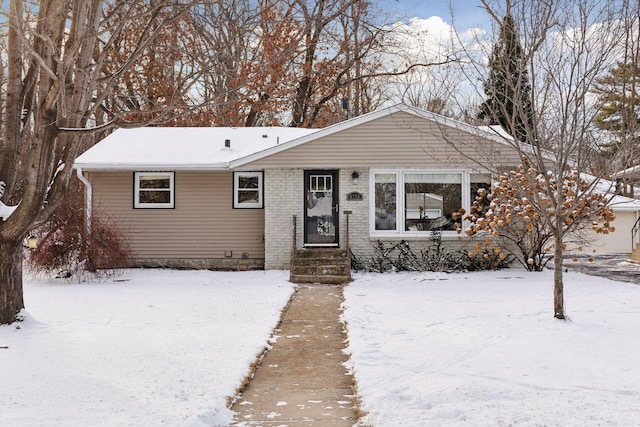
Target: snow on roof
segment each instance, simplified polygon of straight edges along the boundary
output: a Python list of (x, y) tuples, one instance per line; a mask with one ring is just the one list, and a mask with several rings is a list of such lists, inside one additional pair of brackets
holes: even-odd
[[(615, 193), (615, 183), (602, 177), (596, 177), (590, 174), (582, 173), (580, 176), (588, 182), (592, 182), (597, 181), (594, 191), (601, 194), (608, 195), (610, 198), (609, 206), (614, 210), (627, 211), (640, 211), (640, 200), (616, 194)], [(508, 134), (500, 125), (492, 125), (490, 126), (480, 126), (478, 127), (481, 131), (495, 134), (506, 140), (513, 140), (513, 137)], [(640, 166), (637, 166), (638, 170), (640, 170)]]
[(622, 211), (640, 211), (640, 200), (625, 196), (616, 194), (616, 186), (614, 182), (605, 178), (600, 177), (596, 177), (590, 174), (582, 173), (581, 178), (590, 183), (597, 181), (593, 190), (596, 193), (603, 194), (609, 198), (609, 202), (608, 204), (612, 209)]
[(478, 128), (482, 131), (496, 135), (509, 141), (513, 141), (513, 137), (503, 128), (499, 125), (490, 125), (486, 126), (478, 126)]
[(630, 178), (637, 179), (640, 172), (640, 165), (637, 165), (632, 167), (616, 172), (613, 176), (614, 179), (625, 178)]
[[(228, 169), (231, 161), (247, 156), (309, 134), (317, 130), (285, 127), (250, 127), (246, 128), (214, 127), (144, 127), (131, 129), (119, 129), (76, 158), (75, 167), (87, 170), (150, 170), (165, 169), (188, 170), (205, 170)], [(225, 147), (225, 140), (230, 140), (230, 147)]]
[(614, 195), (611, 199), (608, 205), (615, 211), (617, 210), (622, 211), (640, 211), (640, 200), (620, 195)]

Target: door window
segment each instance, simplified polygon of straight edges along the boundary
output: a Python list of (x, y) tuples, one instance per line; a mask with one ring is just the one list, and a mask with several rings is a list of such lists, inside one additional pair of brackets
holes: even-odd
[(335, 184), (337, 177), (337, 172), (311, 172), (307, 171), (305, 179), (305, 244), (316, 245), (333, 245), (337, 243), (337, 198)]

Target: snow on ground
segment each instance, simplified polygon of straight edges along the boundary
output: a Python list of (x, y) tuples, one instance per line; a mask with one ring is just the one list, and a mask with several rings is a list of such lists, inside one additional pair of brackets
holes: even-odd
[(227, 425), (232, 415), (226, 407), (226, 398), (234, 394), (255, 358), (264, 347), (293, 289), (286, 272), (220, 272), (153, 270), (133, 270), (102, 283), (52, 283), (26, 280), (25, 287), (26, 320), (18, 325), (0, 326), (0, 348), (0, 362), (0, 426), (172, 426)]
[(640, 426), (640, 286), (573, 273), (565, 273), (565, 301), (569, 321), (559, 321), (552, 318), (552, 272), (530, 273), (511, 269), (495, 272), (460, 274), (362, 274), (345, 289), (345, 319), (348, 323), (350, 364), (355, 374), (363, 409), (369, 413), (361, 423), (376, 426), (440, 426), (455, 425), (488, 426), (590, 426), (600, 425)]
[[(350, 364), (355, 374), (363, 409), (369, 413), (362, 422), (375, 426), (545, 426), (640, 425), (640, 286), (572, 273), (565, 274), (567, 322), (552, 319), (552, 272), (528, 273), (514, 269), (495, 272), (459, 274), (360, 274), (345, 289), (345, 319), (348, 323)], [(232, 396), (267, 340), (293, 290), (285, 272), (233, 272), (134, 270), (104, 282), (80, 284), (27, 280), (25, 286), (26, 320), (17, 326), (0, 326), (0, 348), (0, 370), (0, 426), (205, 426), (228, 425), (232, 415), (225, 405), (228, 396)]]

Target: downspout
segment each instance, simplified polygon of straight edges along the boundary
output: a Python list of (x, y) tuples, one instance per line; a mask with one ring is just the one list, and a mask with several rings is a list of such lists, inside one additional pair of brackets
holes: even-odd
[(81, 182), (85, 185), (86, 189), (86, 213), (85, 217), (86, 221), (85, 228), (86, 226), (87, 236), (90, 235), (92, 215), (92, 186), (89, 180), (83, 175), (82, 168), (78, 167), (77, 169), (77, 176)]

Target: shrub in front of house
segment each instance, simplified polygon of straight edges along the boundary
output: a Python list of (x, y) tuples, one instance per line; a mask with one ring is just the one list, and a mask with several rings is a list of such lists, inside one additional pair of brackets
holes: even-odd
[(87, 228), (82, 207), (82, 191), (69, 191), (64, 202), (57, 210), (53, 216), (32, 234), (38, 239), (36, 248), (30, 249), (27, 258), (28, 264), (32, 271), (40, 273), (53, 274), (57, 277), (65, 277), (80, 276), (87, 273), (97, 276), (111, 275), (117, 269), (132, 266), (132, 254), (123, 232), (116, 222), (105, 215), (95, 211), (92, 220), (92, 226), (90, 232)]
[(416, 250), (412, 249), (410, 243), (405, 240), (387, 243), (377, 240), (373, 246), (373, 252), (371, 256), (359, 258), (352, 254), (352, 268), (356, 271), (384, 272), (397, 271), (444, 272), (450, 273), (454, 272), (492, 270), (507, 268), (516, 258), (498, 247), (492, 247), (481, 242), (477, 243), (472, 250), (462, 249), (452, 250), (443, 245), (440, 231), (433, 231), (428, 245), (425, 249)]

